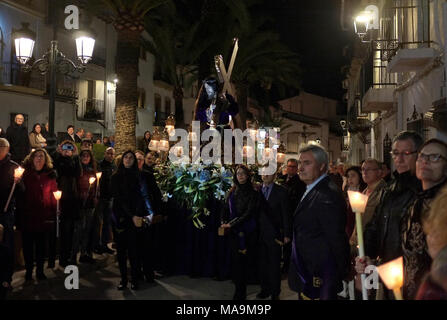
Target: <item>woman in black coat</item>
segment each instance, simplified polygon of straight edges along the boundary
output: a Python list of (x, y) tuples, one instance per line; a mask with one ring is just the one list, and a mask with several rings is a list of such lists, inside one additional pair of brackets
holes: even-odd
[(222, 213), (222, 223), (221, 227), (228, 231), (230, 236), (232, 265), (232, 276), (235, 287), (235, 293), (232, 300), (246, 300), (246, 293), (247, 279), (257, 271), (256, 263), (254, 263), (257, 249), (257, 213), (259, 209), (260, 201), (260, 194), (254, 188), (251, 182), (249, 169), (244, 164), (237, 167), (234, 179), (234, 186), (230, 191)]
[[(131, 288), (134, 290), (138, 289), (138, 281), (143, 272), (147, 282), (153, 282), (154, 277), (151, 260), (149, 226), (155, 213), (158, 212), (161, 200), (161, 195), (154, 178), (151, 174), (146, 171), (139, 171), (137, 164), (135, 153), (129, 150), (124, 153), (119, 163), (117, 172), (112, 177), (112, 188), (115, 241), (117, 245), (117, 255), (121, 276), (121, 281), (117, 290), (123, 290), (127, 285), (127, 257), (129, 258), (131, 269)], [(141, 266), (139, 262), (142, 261), (143, 267), (141, 271)]]

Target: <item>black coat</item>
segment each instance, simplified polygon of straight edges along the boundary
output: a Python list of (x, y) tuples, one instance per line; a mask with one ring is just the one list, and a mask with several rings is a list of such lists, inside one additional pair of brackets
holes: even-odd
[(145, 171), (134, 171), (131, 169), (123, 169), (121, 172), (117, 171), (112, 177), (111, 187), (113, 200), (113, 209), (115, 224), (118, 230), (133, 228), (133, 224), (132, 217), (135, 216), (143, 217), (148, 215), (141, 192), (139, 182), (139, 176), (146, 182), (150, 199), (150, 203), (154, 212), (154, 215), (160, 213), (161, 201), (161, 193), (158, 187), (154, 176), (152, 173)]
[(62, 191), (61, 206), (62, 216), (68, 216), (76, 218), (78, 217), (78, 210), (81, 204), (78, 200), (79, 193), (78, 186), (78, 180), (81, 175), (82, 170), (79, 158), (77, 155), (70, 157), (65, 157), (58, 153), (55, 152), (53, 164), (57, 174), (57, 179), (58, 189)]
[[(75, 143), (77, 142), (76, 139), (71, 137), (68, 133), (67, 131), (66, 133), (64, 133), (59, 141), (59, 143), (61, 143), (66, 140), (67, 140), (71, 141)], [(75, 133), (74, 136), (75, 137), (76, 137)]]
[(281, 184), (287, 189), (289, 198), (290, 217), (292, 218), (292, 216), (300, 201), (306, 189), (306, 184), (300, 179), (298, 174), (287, 180), (287, 175), (283, 176), (284, 182)]
[(115, 172), (117, 168), (115, 164), (108, 161), (107, 162), (104, 158), (99, 164), (99, 169), (102, 173), (102, 175), (100, 179), (100, 198), (106, 200), (110, 200), (112, 197), (112, 191), (111, 186), (112, 176), (114, 172)]
[[(5, 158), (0, 161), (0, 211), (2, 215), (8, 198), (9, 194), (14, 182), (14, 170), (18, 167), (17, 163), (11, 160), (11, 155), (7, 154)], [(17, 194), (19, 188), (17, 185), (14, 194)], [(23, 188), (23, 183), (18, 184)], [(14, 202), (14, 196), (12, 200)]]
[(261, 198), (262, 202), (259, 218), (259, 226), (260, 238), (270, 243), (276, 239), (282, 242), (284, 237), (288, 237), (291, 238), (291, 229), (289, 215), (290, 217), (287, 191), (285, 188), (274, 183), (270, 194), (267, 201), (262, 194)]
[[(340, 291), (342, 282), (349, 269), (350, 257), (350, 251), (349, 242), (345, 231), (346, 221), (346, 202), (338, 186), (333, 183), (329, 177), (325, 177), (310, 191), (300, 203), (295, 211), (293, 220), (294, 246), (307, 275), (306, 282), (312, 284), (314, 276), (323, 279), (322, 286), (329, 288), (331, 299)], [(303, 282), (299, 279), (296, 266), (292, 258), (289, 271), (289, 284), (292, 289), (298, 292), (303, 292)]]
[(10, 147), (11, 159), (16, 162), (20, 164), (30, 152), (31, 150), (28, 133), (28, 131), (26, 127), (22, 125), (20, 126), (14, 123), (7, 129), (6, 135), (6, 139), (10, 142)]
[(408, 171), (399, 175), (396, 171), (394, 174), (395, 178), (388, 186), (382, 189), (381, 199), (379, 204), (376, 208), (373, 217), (365, 227), (364, 234), (365, 254), (373, 259), (380, 257), (382, 263), (390, 261), (402, 255), (401, 223), (407, 212), (409, 207), (416, 198), (418, 193), (422, 190), (420, 181)]

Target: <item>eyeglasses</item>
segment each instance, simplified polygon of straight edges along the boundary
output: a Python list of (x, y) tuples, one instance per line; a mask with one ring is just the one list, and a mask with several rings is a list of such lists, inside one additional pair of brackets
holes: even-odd
[(297, 165), (287, 165), (288, 168), (297, 168)]
[(407, 151), (399, 152), (395, 150), (391, 152), (390, 151), (390, 156), (391, 155), (393, 159), (395, 159), (399, 157), (401, 154), (403, 157), (407, 157), (413, 154), (417, 153), (417, 151)]
[(443, 156), (440, 154), (429, 154), (419, 153), (418, 156), (417, 161), (419, 161), (419, 162), (423, 160), (428, 161), (426, 162), (431, 162), (435, 163), (439, 161), (441, 159), (447, 160), (447, 158)]

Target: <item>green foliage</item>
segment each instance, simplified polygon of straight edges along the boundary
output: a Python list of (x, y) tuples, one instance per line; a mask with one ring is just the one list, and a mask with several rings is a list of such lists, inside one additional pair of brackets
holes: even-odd
[[(93, 144), (93, 150), (92, 148), (93, 155), (96, 161), (98, 162), (103, 160), (104, 159), (104, 155), (107, 148), (108, 147), (102, 144)], [(81, 148), (80, 147), (80, 143), (76, 143), (76, 146), (79, 152), (80, 152)]]

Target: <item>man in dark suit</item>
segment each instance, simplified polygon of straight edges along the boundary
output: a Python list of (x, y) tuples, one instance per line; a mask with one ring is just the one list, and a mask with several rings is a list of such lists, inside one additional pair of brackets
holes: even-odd
[(274, 183), (275, 174), (270, 175), (262, 175), (263, 184), (262, 189), (262, 202), (259, 219), (260, 237), (260, 241), (259, 245), (260, 251), (260, 272), (261, 292), (256, 296), (262, 300), (270, 296), (274, 300), (279, 298), (281, 282), (281, 248), (284, 243), (290, 242), (291, 232), (289, 221), (289, 211), (287, 190), (283, 187)]
[(315, 145), (309, 145), (299, 150), (298, 169), (301, 180), (307, 185), (306, 190), (294, 214), (293, 225), (292, 257), (289, 272), (289, 287), (298, 293), (300, 299), (315, 299), (328, 300), (337, 298), (337, 294), (342, 288), (342, 281), (345, 277), (349, 269), (350, 255), (348, 238), (345, 232), (346, 218), (346, 202), (337, 185), (333, 183), (326, 173), (328, 168), (328, 155), (322, 147)]
[(59, 142), (60, 143), (61, 143), (66, 140), (67, 140), (71, 141), (75, 143), (76, 141), (74, 131), (74, 126), (72, 125), (68, 125), (67, 127), (67, 131), (62, 137)]
[(82, 143), (83, 138), (84, 134), (84, 129), (82, 128), (78, 128), (74, 137), (75, 139), (75, 143)]
[[(296, 159), (292, 158), (287, 161), (287, 173), (282, 178), (283, 180), (282, 185), (287, 189), (289, 198), (289, 209), (288, 213), (289, 217), (289, 221), (292, 221), (294, 212), (300, 201), (302, 196), (306, 189), (306, 184), (299, 178), (298, 171), (298, 163)], [(290, 241), (288, 244), (284, 243), (283, 250), (283, 267), (282, 269), (283, 279), (287, 278), (290, 262), (291, 252), (292, 246)]]
[(28, 131), (27, 127), (24, 124), (24, 116), (21, 114), (17, 114), (15, 117), (14, 123), (7, 129), (6, 134), (6, 138), (8, 141), (10, 146), (11, 160), (15, 161), (20, 165), (27, 155), (31, 152), (31, 148), (29, 140)]

